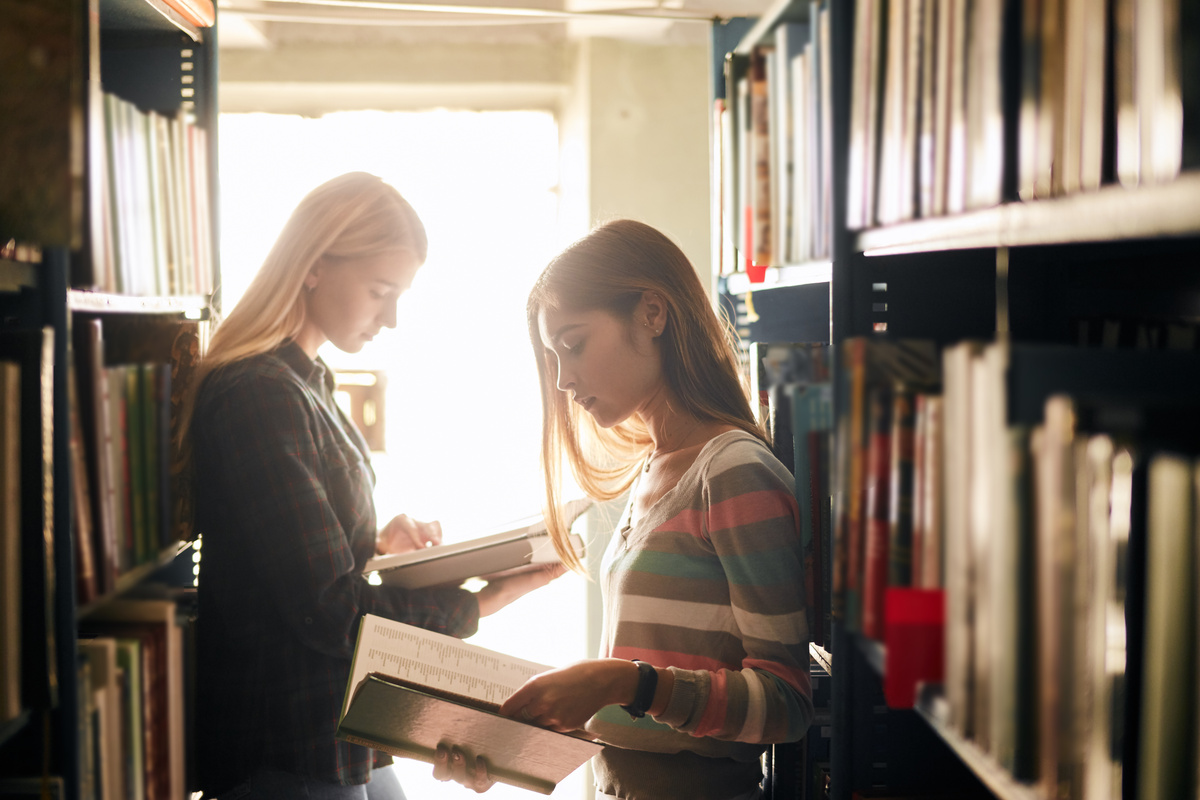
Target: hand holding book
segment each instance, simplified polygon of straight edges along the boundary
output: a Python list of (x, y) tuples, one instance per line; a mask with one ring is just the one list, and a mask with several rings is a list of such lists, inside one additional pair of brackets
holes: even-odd
[(402, 554), (421, 550), (442, 544), (442, 529), (439, 521), (425, 522), (413, 519), (404, 513), (393, 518), (378, 533), (376, 543), (376, 555)]
[[(367, 614), (361, 624), (337, 735), (339, 739), (372, 747), (399, 756), (451, 767), (455, 774), (467, 778), (467, 763), (476, 764), (480, 755), (488, 760), (482, 772), (487, 787), (493, 779), (550, 795), (556, 785), (601, 748), (584, 734), (566, 734), (498, 714), (500, 704), (531, 677), (550, 667), (488, 650), (451, 637)], [(461, 758), (453, 761), (451, 745), (458, 746)], [(481, 778), (479, 769), (469, 772), (473, 780)], [(447, 752), (439, 763), (439, 748), (444, 745)]]
[[(416, 523), (416, 525), (437, 526), (437, 530), (416, 534), (418, 542), (422, 535), (437, 537), (437, 543), (375, 556), (366, 563), (362, 572), (373, 582), (414, 589), (443, 585), (458, 585), (471, 578), (493, 581), (520, 572), (538, 571), (562, 563), (547, 533), (541, 514), (512, 523), (491, 534), (448, 544), (440, 544), (440, 526), (435, 523)], [(562, 517), (569, 523), (578, 518), (592, 503), (590, 499), (582, 498), (565, 503)], [(381, 533), (381, 540), (385, 532), (402, 546), (405, 533), (405, 525), (416, 522), (397, 517)], [(577, 554), (582, 557), (586, 551), (583, 539), (576, 534), (571, 537)]]
[(488, 771), (486, 758), (481, 755), (475, 756), (473, 765), (469, 765), (467, 755), (457, 746), (452, 746), (440, 742), (435, 751), (433, 778), (442, 782), (453, 781), (478, 793), (487, 792), (495, 783)]

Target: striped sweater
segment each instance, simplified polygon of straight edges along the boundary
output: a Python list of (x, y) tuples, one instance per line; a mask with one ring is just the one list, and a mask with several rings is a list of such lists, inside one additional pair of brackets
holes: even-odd
[(655, 796), (627, 788), (644, 782), (648, 768), (657, 784), (675, 768), (688, 773), (677, 778), (712, 785), (720, 780), (702, 776), (707, 767), (718, 770), (756, 762), (767, 743), (799, 740), (806, 731), (813, 713), (808, 672), (808, 643), (797, 507), (791, 476), (765, 445), (749, 434), (735, 430), (711, 439), (679, 482), (630, 529), (628, 506), (601, 564), (605, 619), (601, 656), (644, 660), (673, 671), (675, 686), (668, 708), (658, 718), (633, 721), (615, 705), (602, 710), (588, 725), (604, 742), (623, 748), (662, 754), (692, 753), (708, 758), (659, 759), (631, 759), (610, 748), (597, 756), (596, 771), (601, 790), (617, 796)]

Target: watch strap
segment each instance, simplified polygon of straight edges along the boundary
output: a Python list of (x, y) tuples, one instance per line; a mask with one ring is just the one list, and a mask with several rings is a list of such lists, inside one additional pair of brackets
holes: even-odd
[(634, 700), (631, 704), (621, 706), (632, 718), (637, 719), (643, 717), (652, 705), (657, 687), (658, 675), (654, 666), (645, 661), (633, 660), (639, 669), (638, 683)]

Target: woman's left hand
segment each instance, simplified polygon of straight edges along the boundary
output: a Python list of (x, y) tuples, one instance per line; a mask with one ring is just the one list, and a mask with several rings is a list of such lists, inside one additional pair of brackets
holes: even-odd
[(438, 744), (435, 753), (433, 776), (436, 780), (444, 782), (452, 780), (478, 793), (487, 792), (494, 784), (488, 772), (486, 760), (481, 756), (475, 757), (473, 767), (468, 767), (468, 756), (457, 746), (443, 742)]
[(620, 659), (591, 659), (542, 673), (531, 678), (501, 705), (499, 712), (514, 719), (519, 719), (562, 732), (581, 730), (591, 717), (606, 705), (631, 703), (635, 694), (638, 680), (638, 669), (633, 662)]
[(401, 554), (441, 544), (442, 540), (442, 531), (439, 521), (424, 522), (413, 519), (405, 514), (400, 514), (387, 523), (378, 533), (376, 543), (377, 554)]

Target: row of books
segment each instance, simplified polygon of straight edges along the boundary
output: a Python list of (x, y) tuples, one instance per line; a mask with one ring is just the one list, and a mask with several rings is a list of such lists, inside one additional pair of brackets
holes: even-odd
[[(77, 323), (74, 378), (79, 389), (72, 393), (70, 410), (78, 602), (87, 604), (116, 590), (118, 579), (137, 567), (153, 563), (179, 539), (177, 496), (171, 471), (173, 420), (180, 398), (180, 369), (186, 370), (200, 348), (201, 323), (174, 326), (171, 354), (139, 353), (121, 345), (119, 331), (107, 335), (99, 319), (87, 319)], [(143, 336), (145, 332), (128, 334), (127, 338)]]
[(831, 233), (831, 85), (828, 4), (822, 0), (809, 2), (808, 22), (780, 22), (767, 43), (755, 46), (742, 73), (740, 60), (727, 61), (727, 97), (717, 101), (714, 127), (720, 182), (719, 216), (723, 274), (829, 258)]
[(172, 115), (143, 112), (129, 102), (95, 88), (96, 105), (103, 109), (103, 123), (92, 126), (92, 203), (92, 262), (90, 275), (82, 279), (85, 288), (136, 296), (174, 296), (207, 295), (213, 291), (213, 256), (206, 133), (182, 111)]
[[(889, 587), (945, 587), (945, 690), (949, 723), (1022, 781), (1041, 784), (1044, 796), (1120, 797), (1122, 782), (1145, 785), (1139, 797), (1181, 796), (1196, 767), (1194, 716), (1196, 594), (1197, 472), (1193, 456), (1161, 455), (1164, 450), (1199, 453), (1200, 365), (1191, 351), (1081, 349), (1047, 345), (965, 342), (938, 349), (930, 342), (857, 338), (838, 349), (839, 390), (833, 500), (833, 613), (847, 628), (868, 638), (885, 639), (884, 599)], [(921, 517), (923, 506), (941, 519), (933, 529)], [(907, 659), (888, 650), (887, 665)], [(1161, 626), (1174, 626), (1170, 635), (1154, 634)], [(920, 407), (936, 411), (922, 422)]]
[(881, 641), (885, 638), (885, 596), (887, 587), (936, 588), (942, 586), (942, 529), (936, 478), (942, 472), (941, 443), (940, 374), (938, 351), (931, 342), (875, 340), (860, 337), (846, 340), (839, 351), (839, 399), (835, 425), (837, 445), (832, 480), (834, 488), (832, 576), (833, 612), (848, 630)]
[(0, 541), (0, 727), (35, 709), (52, 707), (58, 700), (58, 672), (54, 639), (55, 621), (53, 589), (56, 581), (54, 560), (55, 532), (53, 512), (54, 473), (52, 409), (54, 394), (53, 332), (49, 329), (5, 330), (0, 336)]
[[(1152, 631), (1191, 611), (1170, 608), (1154, 598), (1164, 591), (1176, 593), (1195, 583), (1193, 492), (1156, 490), (1164, 450), (1197, 451), (1200, 441), (1193, 411), (1200, 397), (1196, 355), (1188, 352), (1086, 351), (1077, 354), (964, 343), (945, 351), (946, 438), (957, 445), (946, 449), (946, 555), (947, 563), (946, 692), (952, 723), (1021, 779), (1038, 782), (1049, 796), (1121, 797), (1121, 785), (1163, 780), (1173, 789), (1138, 789), (1138, 797), (1178, 796), (1189, 783), (1165, 777), (1172, 748), (1191, 746), (1160, 737), (1162, 693), (1171, 692), (1170, 704), (1187, 701), (1154, 673), (1175, 657), (1176, 642), (1155, 641)], [(1183, 576), (1158, 575), (1150, 561), (1156, 558), (1186, 566)], [(1184, 542), (1165, 540), (1158, 523), (1185, 528)], [(1180, 640), (1186, 650), (1195, 635), (1185, 627)], [(1181, 679), (1185, 687), (1196, 683), (1191, 674)], [(1195, 753), (1186, 756), (1194, 774)]]
[(80, 800), (183, 800), (187, 797), (188, 705), (186, 688), (190, 662), (190, 626), (180, 606), (171, 599), (114, 600), (99, 607), (81, 622), (78, 649), (79, 716)]
[[(1089, 0), (857, 0), (855, 14), (846, 223), (852, 230), (988, 207), (1010, 199), (1009, 177), (1020, 200), (1033, 200), (1095, 189), (1107, 181), (1131, 185), (1165, 182), (1200, 163), (1200, 128), (1192, 121), (1200, 112), (1196, 65), (1200, 20), (1192, 4), (1178, 0), (1117, 0), (1111, 19), (1104, 4)], [(1004, 93), (1009, 85), (1019, 87), (1019, 103), (1006, 102)]]
[(833, 417), (831, 374), (833, 350), (827, 345), (816, 343), (776, 343), (754, 342), (748, 347), (747, 368), (752, 397), (757, 398), (756, 417), (767, 425), (777, 457), (795, 475), (795, 491), (800, 513), (800, 528), (804, 572), (803, 577), (810, 642), (828, 648), (830, 641), (830, 583), (828, 546), (830, 526), (830, 435)]
[(0, 724), (19, 717), (23, 707), (21, 692), (21, 553), (21, 482), (20, 365), (11, 361), (0, 361), (0, 500)]

